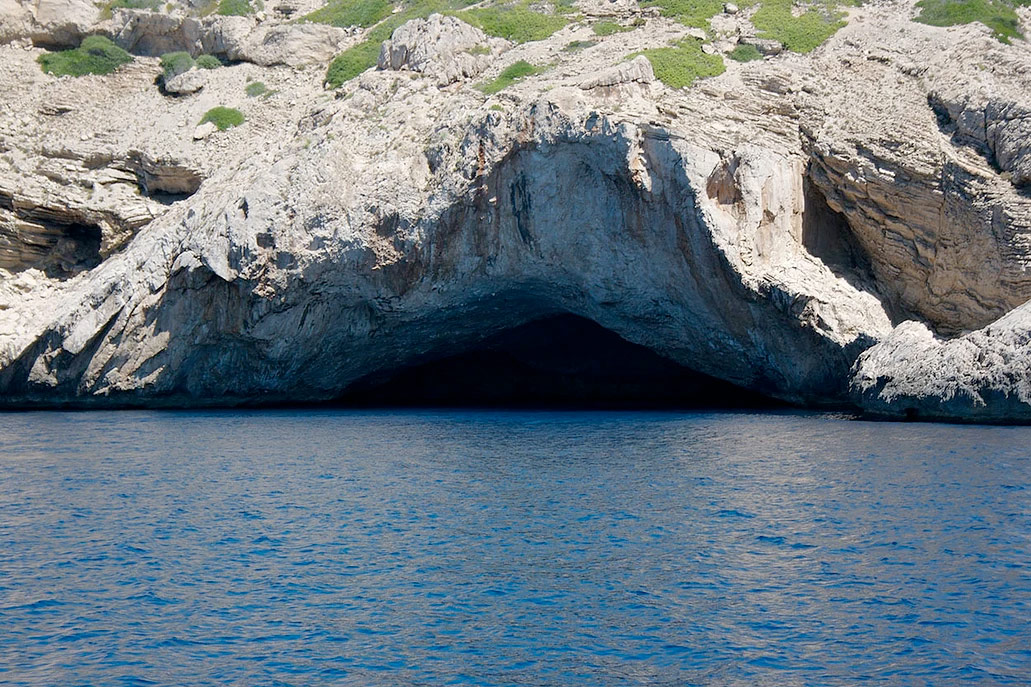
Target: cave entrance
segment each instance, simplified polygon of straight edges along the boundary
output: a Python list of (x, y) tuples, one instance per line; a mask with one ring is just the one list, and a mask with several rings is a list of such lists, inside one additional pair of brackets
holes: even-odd
[(624, 339), (588, 319), (566, 314), (540, 319), (493, 335), (461, 353), (436, 355), (415, 365), (373, 374), (353, 384), (339, 400), (348, 406), (643, 408), (764, 408), (782, 405), (771, 399), (694, 371)]

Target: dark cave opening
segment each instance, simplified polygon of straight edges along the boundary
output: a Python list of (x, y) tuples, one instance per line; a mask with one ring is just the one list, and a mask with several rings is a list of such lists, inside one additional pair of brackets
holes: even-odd
[(546, 407), (573, 408), (695, 408), (730, 409), (783, 407), (783, 403), (684, 367), (640, 345), (631, 343), (592, 321), (574, 315), (564, 314), (544, 318), (498, 333), (461, 352), (443, 352), (413, 365), (369, 375), (350, 386), (338, 400), (341, 405), (357, 407)]

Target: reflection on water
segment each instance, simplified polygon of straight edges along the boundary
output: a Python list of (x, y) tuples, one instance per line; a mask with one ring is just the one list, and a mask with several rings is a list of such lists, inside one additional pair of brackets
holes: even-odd
[(1029, 684), (1031, 668), (1031, 429), (863, 423), (816, 415), (754, 414), (277, 411), (178, 413), (30, 413), (0, 416), (0, 684), (479, 685), (770, 685)]

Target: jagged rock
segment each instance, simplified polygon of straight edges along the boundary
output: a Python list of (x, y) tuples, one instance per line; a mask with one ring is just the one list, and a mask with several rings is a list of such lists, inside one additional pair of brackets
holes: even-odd
[(773, 39), (767, 39), (745, 36), (743, 36), (738, 39), (739, 44), (754, 46), (762, 55), (767, 56), (780, 55), (783, 51), (783, 46), (780, 42)]
[(607, 88), (623, 84), (633, 83), (648, 84), (652, 83), (655, 79), (651, 63), (646, 57), (639, 55), (632, 60), (609, 68), (603, 71), (596, 76), (587, 79), (580, 83), (580, 88), (587, 90), (597, 88)]
[(1024, 305), (983, 329), (952, 340), (938, 339), (928, 328), (916, 322), (903, 323), (884, 341), (864, 352), (856, 363), (852, 383), (856, 402), (870, 412), (891, 417), (907, 417), (911, 419), (963, 419), (975, 421), (1031, 421), (1031, 306)]
[(206, 76), (203, 70), (196, 69), (192, 69), (180, 74), (179, 74), (164, 82), (164, 88), (166, 92), (177, 95), (185, 95), (195, 93), (203, 88), (206, 83)]
[(46, 35), (37, 40), (54, 45), (76, 46), (99, 18), (100, 8), (90, 0), (38, 0), (35, 6), (35, 20)]
[(1031, 185), (1031, 108), (1024, 104), (1003, 99), (980, 90), (973, 92), (958, 90), (955, 84), (946, 84), (947, 91), (932, 91), (929, 95), (929, 102), (960, 144), (969, 143), (982, 147), (990, 163), (1009, 173), (1014, 185)]
[(733, 15), (738, 14), (739, 10), (738, 6), (732, 3), (724, 3), (723, 11), (727, 14)]
[(290, 24), (260, 28), (250, 35), (236, 54), (238, 59), (248, 61), (262, 66), (285, 65), (296, 67), (312, 64), (326, 64), (337, 54), (354, 42), (354, 38), (344, 29), (318, 24)]
[[(869, 5), (851, 11), (849, 24), (814, 53), (757, 61), (683, 89), (651, 88), (651, 62), (624, 56), (682, 40), (690, 32), (652, 8), (635, 15), (653, 17), (632, 31), (602, 37), (575, 23), (547, 39), (513, 46), (486, 38), (456, 20), (438, 17), (402, 25), (382, 51), (380, 70), (368, 70), (330, 94), (323, 89), (324, 69), (295, 70), (259, 53), (309, 33), (301, 24), (285, 26), (272, 5), (266, 20), (215, 17), (136, 26), (122, 37), (150, 50), (183, 49), (260, 62), (215, 69), (197, 97), (167, 99), (156, 88), (157, 61), (142, 58), (105, 77), (58, 80), (39, 71), (36, 49), (1, 45), (0, 49), (0, 399), (7, 403), (219, 403), (332, 399), (364, 377), (454, 353), (526, 322), (565, 313), (583, 317), (670, 360), (759, 392), (806, 404), (856, 403), (872, 412), (1028, 421), (1023, 350), (1031, 328), (1021, 305), (1031, 294), (1031, 198), (1027, 194), (1026, 116), (1031, 77), (1025, 48), (1000, 44), (978, 27), (935, 28), (913, 22), (899, 6)], [(522, 59), (542, 69), (490, 100), (474, 87), (465, 57), (481, 59), (493, 70)], [(194, 126), (212, 106), (232, 104), (244, 111), (248, 124), (195, 143)], [(742, 12), (713, 18), (720, 51), (751, 29)], [(247, 100), (243, 88), (257, 78), (287, 97)], [(120, 34), (129, 21), (120, 13), (92, 29)], [(566, 49), (580, 40), (598, 41), (589, 51)], [(592, 1), (577, 5), (604, 15), (606, 4)], [(397, 69), (428, 74), (430, 79), (404, 77)]]
[(201, 171), (174, 159), (155, 159), (143, 152), (133, 150), (127, 155), (125, 167), (134, 174), (142, 192), (148, 195), (162, 194), (177, 195), (189, 195), (197, 192), (204, 177)]
[(0, 44), (28, 37), (38, 44), (53, 47), (74, 47), (90, 32), (100, 15), (100, 8), (89, 0), (0, 0)]
[(255, 27), (255, 21), (252, 17), (219, 16), (200, 19), (188, 16), (165, 14), (140, 10), (119, 9), (114, 12), (108, 27), (112, 40), (124, 49), (134, 54), (152, 56), (159, 56), (165, 53), (183, 51), (195, 56), (202, 54), (224, 55), (233, 60), (240, 59)]
[(23, 6), (18, 0), (0, 0), (0, 43), (7, 43), (31, 35), (32, 16), (27, 7)]
[[(395, 70), (408, 69), (436, 79), (441, 86), (478, 75), (491, 64), (489, 53), (491, 46), (500, 43), (486, 36), (482, 31), (454, 17), (432, 14), (426, 19), (414, 19), (400, 26), (382, 46), (378, 62), (378, 68)], [(472, 54), (477, 49), (485, 49), (488, 54)]]

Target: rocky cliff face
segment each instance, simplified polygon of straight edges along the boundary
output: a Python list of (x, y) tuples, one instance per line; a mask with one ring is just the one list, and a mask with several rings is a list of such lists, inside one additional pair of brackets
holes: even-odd
[[(56, 79), (39, 71), (33, 40), (40, 21), (25, 19), (0, 59), (0, 387), (6, 404), (208, 404), (335, 399), (364, 379), (475, 348), (519, 326), (565, 314), (583, 318), (684, 367), (775, 398), (803, 404), (854, 404), (878, 414), (1005, 420), (1031, 419), (1024, 303), (1031, 295), (1028, 118), (1031, 54), (1024, 42), (1004, 46), (975, 25), (944, 29), (912, 23), (910, 5), (873, 5), (853, 10), (847, 25), (809, 56), (787, 53), (741, 64), (729, 60), (724, 74), (675, 89), (659, 81), (648, 58), (633, 54), (691, 36), (691, 28), (636, 8), (583, 5), (581, 11), (614, 17), (633, 29), (598, 38), (588, 22), (572, 23), (544, 40), (515, 44), (440, 14), (403, 23), (383, 45), (377, 65), (331, 92), (321, 86), (328, 57), (362, 39), (356, 31), (292, 22), (273, 5), (262, 16), (207, 18), (120, 10), (87, 30), (105, 33), (142, 56), (112, 75)], [(230, 66), (196, 73), (202, 87), (178, 98), (159, 89), (156, 54), (173, 49), (220, 55)], [(196, 128), (203, 114), (216, 105), (236, 105), (247, 117), (243, 125), (213, 134)], [(716, 21), (712, 52), (749, 39), (745, 18), (730, 13)], [(494, 95), (476, 89), (522, 60), (539, 69)], [(245, 86), (261, 80), (267, 95), (248, 99)]]

